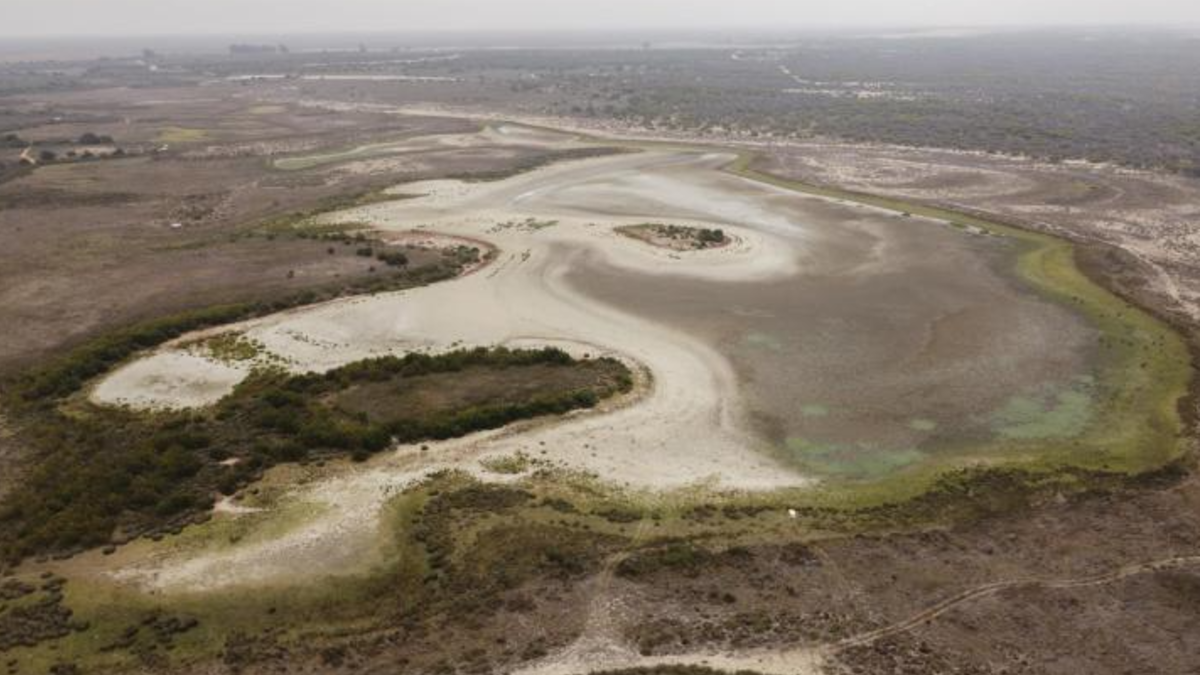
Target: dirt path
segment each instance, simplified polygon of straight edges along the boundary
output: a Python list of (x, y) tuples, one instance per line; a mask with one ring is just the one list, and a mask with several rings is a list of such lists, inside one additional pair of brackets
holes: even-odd
[(598, 670), (614, 670), (669, 665), (703, 666), (726, 671), (748, 670), (769, 675), (812, 675), (825, 672), (825, 665), (841, 651), (852, 648), (867, 646), (881, 639), (908, 632), (930, 623), (955, 608), (1014, 588), (1071, 589), (1107, 585), (1138, 575), (1200, 564), (1200, 555), (1180, 556), (1129, 564), (1107, 573), (1064, 579), (1017, 579), (992, 582), (973, 587), (935, 604), (901, 621), (829, 644), (772, 650), (760, 649), (737, 652), (702, 651), (664, 656), (643, 656), (621, 638), (620, 612), (627, 610), (619, 598), (604, 597), (604, 592), (611, 587), (611, 569), (607, 569), (595, 579), (596, 593), (589, 607), (589, 620), (584, 634), (571, 646), (525, 668), (515, 671), (515, 675), (577, 675)]
[(612, 590), (616, 569), (629, 555), (645, 537), (649, 524), (644, 520), (639, 522), (626, 550), (610, 558), (599, 574), (589, 582), (589, 599), (586, 624), (580, 637), (568, 647), (546, 659), (541, 664), (518, 672), (523, 674), (558, 675), (571, 675), (601, 668), (611, 668), (615, 664), (634, 663), (640, 658), (635, 648), (622, 637), (622, 628), (630, 610), (623, 597)]
[(1040, 588), (1052, 590), (1080, 588), (1111, 584), (1133, 576), (1200, 564), (1200, 555), (1179, 556), (1125, 565), (1111, 572), (1089, 576), (1054, 580), (1040, 579), (1018, 579), (997, 581), (973, 587), (935, 604), (900, 622), (844, 639), (831, 646), (834, 652), (849, 648), (867, 645), (884, 638), (909, 631), (933, 621), (944, 614), (962, 605), (1015, 588)]
[(634, 611), (623, 597), (612, 590), (616, 568), (627, 558), (650, 528), (646, 521), (642, 521), (636, 530), (627, 550), (611, 558), (601, 572), (591, 581), (590, 598), (587, 610), (588, 618), (583, 632), (577, 640), (562, 650), (515, 671), (513, 675), (581, 675), (596, 671), (668, 665), (700, 665), (728, 671), (751, 670), (769, 675), (818, 675), (823, 657), (815, 650), (788, 650), (784, 652), (755, 651), (738, 654), (729, 654), (712, 651), (676, 655), (644, 656), (623, 636), (623, 630)]

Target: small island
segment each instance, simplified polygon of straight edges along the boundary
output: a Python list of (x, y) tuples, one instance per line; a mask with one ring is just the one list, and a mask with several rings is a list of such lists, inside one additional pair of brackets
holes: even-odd
[(637, 225), (618, 227), (615, 231), (624, 236), (639, 240), (654, 246), (677, 251), (698, 250), (718, 248), (728, 245), (732, 240), (721, 228), (701, 228), (697, 227), (655, 223), (646, 223)]

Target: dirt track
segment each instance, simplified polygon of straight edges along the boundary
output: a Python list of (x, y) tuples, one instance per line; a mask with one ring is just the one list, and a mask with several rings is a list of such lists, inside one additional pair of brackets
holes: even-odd
[(1069, 589), (1110, 584), (1137, 575), (1200, 565), (1200, 555), (1178, 556), (1125, 565), (1110, 572), (1082, 577), (1059, 579), (1023, 579), (1003, 580), (980, 585), (964, 591), (935, 604), (903, 621), (842, 640), (832, 646), (834, 651), (853, 647), (862, 646), (899, 633), (907, 632), (935, 620), (942, 615), (965, 604), (1015, 588)]
[(670, 665), (693, 665), (732, 671), (747, 670), (772, 675), (806, 675), (825, 672), (823, 665), (843, 650), (866, 646), (889, 637), (915, 630), (964, 605), (1015, 588), (1046, 589), (1069, 589), (1106, 585), (1139, 575), (1200, 565), (1200, 555), (1180, 556), (1129, 564), (1109, 572), (1081, 577), (1058, 579), (1018, 579), (995, 581), (970, 588), (934, 604), (908, 618), (881, 628), (856, 634), (830, 644), (738, 652), (703, 651), (665, 656), (643, 656), (622, 640), (619, 623), (622, 609), (619, 597), (608, 594), (605, 581), (611, 577), (611, 569), (593, 580), (593, 605), (585, 633), (570, 647), (516, 672), (520, 675), (568, 675), (594, 670), (613, 670)]

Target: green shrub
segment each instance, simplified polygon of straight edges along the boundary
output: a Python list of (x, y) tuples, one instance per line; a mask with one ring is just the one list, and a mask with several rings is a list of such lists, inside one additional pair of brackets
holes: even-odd
[[(344, 413), (328, 405), (329, 396), (359, 384), (451, 373), (470, 368), (512, 369), (527, 366), (569, 367), (581, 364), (556, 348), (525, 350), (472, 348), (437, 355), (413, 354), (366, 359), (322, 374), (255, 373), (213, 409), (202, 413), (164, 413), (145, 417), (113, 409), (91, 408), (87, 417), (66, 416), (52, 404), (23, 409), (23, 418), (43, 458), (21, 486), (0, 503), (0, 556), (12, 562), (36, 553), (67, 551), (108, 543), (117, 529), (130, 534), (148, 533), (185, 520), (210, 504), (209, 494), (232, 494), (273, 465), (341, 454), (361, 462), (397, 441), (406, 442), (451, 438), (541, 415), (558, 414), (595, 405), (604, 397), (621, 390), (630, 376), (625, 368), (608, 367), (605, 372), (616, 373), (616, 386), (609, 384), (506, 402), (450, 410), (387, 423), (370, 423), (364, 414)], [(138, 339), (106, 340), (86, 355), (124, 350)], [(59, 363), (60, 375), (87, 360)], [(56, 376), (53, 380), (53, 391), (66, 380)], [(231, 466), (219, 464), (230, 457), (239, 460)]]

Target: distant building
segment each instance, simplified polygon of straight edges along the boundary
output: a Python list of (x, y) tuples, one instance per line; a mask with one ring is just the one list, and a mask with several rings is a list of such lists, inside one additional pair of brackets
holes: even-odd
[(282, 49), (287, 49), (280, 45), (244, 44), (234, 44), (229, 46), (229, 51), (231, 55), (275, 54), (280, 53)]

